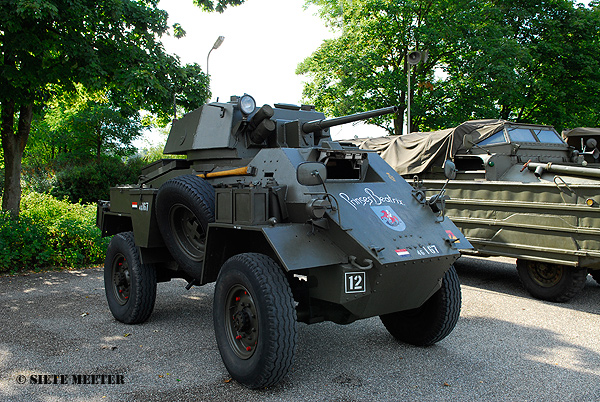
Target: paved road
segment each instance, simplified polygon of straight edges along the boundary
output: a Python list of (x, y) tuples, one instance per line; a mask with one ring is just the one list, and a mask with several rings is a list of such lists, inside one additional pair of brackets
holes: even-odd
[[(495, 261), (463, 257), (456, 265), (462, 282), (463, 304), (461, 319), (450, 336), (433, 347), (419, 348), (396, 343), (376, 317), (346, 326), (327, 323), (299, 326), (299, 346), (293, 371), (282, 383), (269, 390), (251, 391), (230, 380), (218, 353), (212, 327), (212, 286), (185, 290), (183, 280), (160, 284), (155, 311), (147, 324), (128, 326), (115, 321), (106, 307), (101, 270), (95, 269), (0, 278), (0, 401), (366, 401), (600, 401), (600, 287), (590, 277), (582, 294), (568, 304), (553, 304), (531, 299), (520, 286), (514, 265), (508, 260)], [(125, 382), (121, 384), (61, 384), (61, 378), (70, 383), (73, 375), (94, 375), (97, 381)], [(60, 384), (30, 384), (32, 375), (36, 381), (54, 381), (54, 374)]]

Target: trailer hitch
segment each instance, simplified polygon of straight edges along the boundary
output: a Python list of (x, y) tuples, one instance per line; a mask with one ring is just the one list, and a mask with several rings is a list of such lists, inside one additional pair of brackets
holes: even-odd
[(365, 265), (360, 265), (357, 261), (357, 257), (350, 254), (349, 259), (349, 263), (353, 266), (357, 268), (365, 271), (371, 269), (373, 266), (373, 261), (370, 259), (364, 259), (363, 263), (367, 264)]

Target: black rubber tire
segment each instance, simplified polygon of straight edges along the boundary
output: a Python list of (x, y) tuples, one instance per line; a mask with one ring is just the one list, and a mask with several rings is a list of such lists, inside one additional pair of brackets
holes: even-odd
[(138, 250), (134, 242), (133, 232), (126, 232), (115, 235), (111, 240), (108, 247), (104, 268), (104, 275), (105, 291), (110, 311), (117, 320), (127, 324), (136, 324), (144, 322), (150, 317), (155, 305), (157, 280), (155, 266), (141, 263)]
[(238, 382), (252, 389), (268, 387), (277, 383), (287, 374), (293, 363), (297, 340), (297, 327), (295, 305), (290, 287), (283, 271), (277, 263), (267, 256), (255, 253), (246, 253), (233, 256), (226, 261), (219, 273), (215, 287), (213, 318), (217, 343), (223, 361), (232, 378)]
[(213, 187), (203, 179), (193, 175), (183, 175), (167, 181), (160, 187), (156, 199), (156, 208), (158, 225), (164, 241), (172, 256), (182, 269), (193, 277), (198, 278), (201, 273), (201, 268), (204, 257), (204, 248), (208, 223), (215, 221), (215, 192)]
[(584, 288), (588, 272), (586, 268), (569, 267), (564, 265), (517, 259), (517, 269), (520, 280), (524, 288), (534, 297), (543, 300), (553, 302), (566, 302), (570, 300)]
[(451, 333), (459, 319), (461, 306), (461, 291), (459, 278), (453, 265), (444, 275), (441, 288), (421, 306), (417, 308), (383, 315), (379, 316), (382, 322), (391, 335), (400, 341), (417, 346), (430, 346), (440, 341)]
[(600, 271), (599, 269), (593, 270), (590, 269), (589, 272), (593, 279), (600, 285)]

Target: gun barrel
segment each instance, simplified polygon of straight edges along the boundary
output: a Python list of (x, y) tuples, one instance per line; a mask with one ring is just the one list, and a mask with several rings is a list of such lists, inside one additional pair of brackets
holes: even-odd
[(302, 125), (302, 131), (305, 133), (309, 133), (320, 130), (326, 129), (330, 127), (367, 119), (397, 112), (399, 108), (396, 106), (392, 106), (384, 108), (354, 114), (335, 118), (315, 120), (307, 122)]

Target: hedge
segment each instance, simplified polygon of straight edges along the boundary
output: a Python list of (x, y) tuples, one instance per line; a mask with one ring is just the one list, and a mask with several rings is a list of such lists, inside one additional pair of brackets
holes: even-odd
[(12, 218), (7, 211), (0, 211), (0, 272), (16, 273), (25, 270), (38, 270), (50, 268), (69, 268), (86, 266), (102, 263), (108, 246), (109, 238), (101, 238), (100, 230), (95, 226), (96, 204), (75, 204), (65, 200), (60, 200), (50, 195), (33, 192), (25, 192), (22, 197), (20, 218), (16, 219)]

